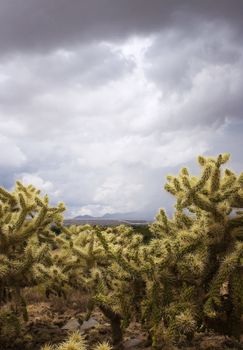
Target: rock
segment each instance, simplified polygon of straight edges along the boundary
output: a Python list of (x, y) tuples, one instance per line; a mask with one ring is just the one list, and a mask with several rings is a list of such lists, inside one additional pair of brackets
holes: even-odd
[(61, 328), (69, 331), (81, 330), (80, 329), (80, 324), (77, 319), (71, 319)]
[(130, 339), (124, 342), (124, 348), (127, 349), (133, 349), (131, 348), (136, 347), (142, 344), (143, 343), (143, 339), (141, 338), (134, 338)]
[(104, 335), (108, 333), (108, 332), (107, 328), (102, 328), (98, 330), (99, 334)]
[(97, 324), (98, 326), (98, 324), (97, 320), (91, 317), (89, 320), (83, 322), (80, 328), (81, 332), (82, 331), (88, 330), (96, 326)]
[(202, 341), (200, 343), (200, 349), (205, 350), (220, 350), (225, 349), (225, 342), (226, 338), (223, 336), (215, 335), (211, 335), (213, 336), (209, 336), (203, 337)]

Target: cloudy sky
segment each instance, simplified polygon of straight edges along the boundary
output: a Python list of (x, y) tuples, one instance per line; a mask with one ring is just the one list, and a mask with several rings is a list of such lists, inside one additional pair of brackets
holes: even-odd
[(160, 206), (169, 207), (172, 202), (163, 190), (166, 173), (176, 173), (184, 164), (196, 172), (195, 159), (198, 154), (215, 155), (221, 152), (231, 152), (230, 167), (238, 172), (243, 170), (242, 154), (243, 142), (243, 0), (85, 0), (0, 0), (0, 177), (2, 186), (11, 189), (16, 179), (20, 179), (25, 183), (32, 183), (49, 194), (53, 202), (64, 200), (68, 208), (67, 216), (82, 214), (100, 215), (117, 212), (138, 212), (145, 217), (153, 216)]

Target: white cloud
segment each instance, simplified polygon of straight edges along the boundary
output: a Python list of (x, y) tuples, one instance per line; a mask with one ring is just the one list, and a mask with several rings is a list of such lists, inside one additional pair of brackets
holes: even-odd
[(24, 173), (19, 175), (19, 180), (25, 185), (29, 185), (31, 184), (42, 191), (43, 194), (47, 194), (46, 193), (50, 195), (50, 197), (56, 197), (60, 195), (60, 191), (55, 189), (55, 187), (51, 181), (44, 181), (39, 175), (35, 174)]
[(108, 206), (112, 202), (112, 210), (118, 212), (128, 212), (133, 211), (136, 206), (136, 210), (140, 210), (144, 203), (138, 203), (138, 198), (143, 190), (143, 185), (137, 182), (135, 176), (132, 180), (129, 176), (125, 177), (123, 174), (117, 175), (108, 177), (100, 187), (96, 191), (94, 198), (94, 202)]
[(104, 207), (106, 206), (91, 204), (93, 205), (90, 205), (84, 206), (79, 209), (76, 209), (71, 212), (71, 216), (74, 217), (80, 215), (89, 215), (97, 217), (105, 215), (107, 213), (111, 213), (115, 212), (113, 208), (110, 206)]
[(15, 142), (14, 140), (8, 137), (4, 136), (0, 134), (0, 151), (1, 149), (0, 156), (0, 167), (6, 168), (10, 167), (11, 168), (17, 168), (24, 164), (26, 160), (27, 160), (25, 155), (20, 148)]
[[(203, 31), (198, 39), (173, 31), (163, 31), (157, 35), (133, 37), (124, 42), (102, 41), (58, 49), (44, 53), (9, 56), (8, 60), (2, 60), (0, 70), (0, 148), (5, 151), (0, 153), (0, 165), (11, 170), (3, 172), (7, 183), (19, 177), (26, 183), (32, 183), (57, 200), (64, 200), (69, 208), (68, 215), (81, 214), (103, 215), (107, 212), (128, 211), (154, 211), (160, 204), (162, 193), (160, 189), (166, 173), (171, 171), (175, 172), (180, 166), (191, 163), (199, 153), (214, 153), (224, 136), (231, 124), (242, 119), (243, 49), (232, 42), (227, 27), (221, 30), (225, 38), (224, 45), (218, 44), (219, 32), (212, 33), (208, 42), (208, 31)], [(234, 145), (229, 132), (227, 143)]]

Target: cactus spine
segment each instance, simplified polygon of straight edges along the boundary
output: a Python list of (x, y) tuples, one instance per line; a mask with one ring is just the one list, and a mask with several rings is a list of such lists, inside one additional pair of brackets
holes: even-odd
[[(65, 208), (62, 203), (55, 208), (49, 207), (47, 195), (43, 199), (40, 195), (40, 191), (32, 186), (25, 186), (17, 181), (14, 191), (9, 192), (0, 187), (0, 287), (0, 306), (10, 302), (16, 315), (22, 315), (26, 321), (28, 316), (25, 301), (22, 294), (23, 288), (34, 286), (44, 281), (45, 277), (41, 270), (47, 270), (51, 264), (50, 247), (47, 243), (52, 239), (52, 232), (50, 228), (52, 224), (61, 224), (62, 220), (62, 213)], [(7, 319), (14, 321), (14, 315)]]

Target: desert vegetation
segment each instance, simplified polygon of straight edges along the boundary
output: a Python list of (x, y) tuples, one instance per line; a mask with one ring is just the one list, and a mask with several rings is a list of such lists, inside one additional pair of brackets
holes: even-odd
[[(14, 190), (10, 192), (0, 187), (0, 343), (3, 349), (18, 348), (50, 350), (119, 349), (126, 347), (127, 335), (138, 333), (144, 337), (139, 348), (172, 349), (201, 349), (198, 339), (209, 334), (225, 336), (221, 348), (241, 348), (243, 301), (243, 173), (238, 175), (224, 166), (229, 159), (229, 154), (222, 154), (217, 157), (197, 157), (201, 172), (199, 176), (192, 175), (187, 168), (183, 168), (177, 176), (168, 175), (165, 190), (175, 197), (175, 210), (171, 219), (162, 208), (146, 233), (135, 231), (131, 226), (103, 227), (85, 225), (64, 227), (63, 222), (64, 203), (51, 208), (47, 196), (42, 197), (37, 189), (17, 182)], [(92, 338), (88, 340), (77, 331), (68, 335), (63, 333), (59, 341), (50, 336), (49, 344), (36, 344), (30, 329), (34, 326), (33, 315), (34, 304), (46, 311), (39, 315), (39, 322), (45, 317), (51, 324), (53, 315), (48, 318), (44, 303), (49, 301), (62, 315), (69, 309), (69, 318), (76, 317), (81, 326), (95, 315), (100, 319), (100, 334), (94, 346)], [(102, 332), (102, 323), (108, 324), (109, 330)]]

